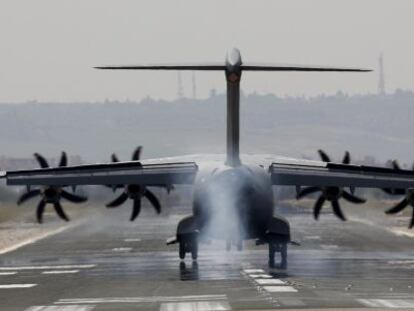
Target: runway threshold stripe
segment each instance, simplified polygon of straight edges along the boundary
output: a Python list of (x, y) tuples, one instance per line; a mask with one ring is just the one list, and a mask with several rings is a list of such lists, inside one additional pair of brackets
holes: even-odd
[(298, 290), (297, 290), (291, 286), (263, 286), (263, 289), (270, 293), (281, 292), (298, 292)]
[(31, 288), (37, 285), (38, 284), (0, 284), (0, 289), (10, 289), (27, 288)]
[(227, 295), (191, 295), (189, 296), (159, 296), (137, 297), (113, 297), (91, 298), (78, 298), (60, 299), (54, 304), (91, 304), (114, 303), (138, 303), (171, 302), (184, 302), (207, 301), (214, 301), (227, 300)]
[(79, 270), (52, 270), (48, 271), (43, 271), (42, 274), (74, 274), (79, 272)]
[(230, 304), (226, 301), (198, 301), (196, 302), (184, 302), (162, 303), (159, 310), (160, 311), (222, 311), (231, 310)]
[(25, 270), (46, 270), (63, 269), (67, 270), (72, 269), (88, 269), (96, 267), (96, 265), (92, 264), (86, 264), (84, 265), (66, 265), (46, 266), (26, 266), (6, 267), (0, 267), (0, 271), (5, 271), (12, 270), (16, 271)]
[(253, 274), (264, 273), (266, 272), (262, 269), (244, 269), (243, 271), (248, 274)]
[(256, 279), (254, 280), (257, 284), (262, 285), (282, 285), (286, 284), (286, 283), (279, 279)]

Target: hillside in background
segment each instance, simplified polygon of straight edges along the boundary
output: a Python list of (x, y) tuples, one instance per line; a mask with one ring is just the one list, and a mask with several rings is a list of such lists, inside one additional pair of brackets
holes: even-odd
[[(203, 100), (182, 99), (171, 102), (153, 100), (149, 98), (139, 103), (128, 102), (82, 103), (44, 103), (0, 104), (0, 156), (26, 158), (39, 151), (49, 157), (58, 156), (61, 150), (66, 150), (69, 154), (81, 156), (84, 161), (107, 161), (112, 152), (117, 152), (121, 159), (127, 160), (136, 145), (144, 145), (144, 157), (154, 157), (195, 153), (222, 153), (225, 149), (225, 95), (219, 94)], [(322, 96), (310, 98), (282, 98), (271, 95), (256, 95), (242, 96), (241, 119), (241, 151), (247, 153), (270, 153), (299, 157), (316, 158), (316, 149), (323, 148), (336, 159), (340, 158), (345, 150), (349, 150), (355, 159), (362, 160), (368, 156), (374, 156), (380, 162), (396, 158), (409, 164), (414, 161), (413, 135), (414, 131), (414, 92), (398, 91), (393, 94), (382, 96), (373, 95), (349, 96), (339, 93), (335, 96)]]

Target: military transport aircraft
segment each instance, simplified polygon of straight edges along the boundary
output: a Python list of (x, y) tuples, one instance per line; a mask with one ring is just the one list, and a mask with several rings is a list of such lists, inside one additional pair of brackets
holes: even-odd
[[(409, 205), (414, 206), (414, 172), (395, 168), (386, 168), (351, 165), (349, 154), (344, 156), (343, 163), (333, 163), (325, 153), (320, 151), (322, 161), (299, 160), (274, 156), (239, 155), (239, 102), (241, 73), (250, 71), (363, 72), (368, 70), (353, 68), (343, 68), (291, 65), (278, 65), (243, 63), (238, 49), (233, 49), (227, 55), (225, 62), (205, 64), (176, 64), (116, 66), (96, 67), (100, 69), (129, 70), (205, 70), (224, 71), (227, 84), (227, 151), (225, 156), (215, 155), (197, 155), (140, 161), (135, 157), (133, 161), (74, 166), (66, 166), (66, 161), (59, 168), (49, 168), (44, 164), (40, 169), (9, 171), (2, 173), (8, 185), (25, 185), (31, 191), (37, 191), (28, 196), (41, 195), (43, 199), (39, 203), (38, 214), (42, 212), (46, 203), (54, 203), (58, 215), (65, 219), (59, 200), (65, 198), (74, 201), (82, 201), (82, 197), (71, 197), (63, 188), (68, 186), (87, 185), (103, 185), (117, 187), (121, 185), (125, 187), (120, 201), (125, 201), (128, 197), (134, 199), (132, 220), (139, 214), (141, 197), (145, 197), (153, 203), (157, 201), (147, 187), (171, 187), (182, 184), (194, 184), (193, 214), (179, 222), (176, 235), (169, 243), (179, 243), (179, 255), (182, 260), (190, 252), (193, 259), (197, 259), (198, 242), (206, 238), (216, 238), (226, 240), (228, 249), (233, 241), (241, 251), (243, 240), (254, 239), (260, 244), (267, 243), (269, 250), (269, 264), (273, 267), (276, 251), (281, 253), (281, 267), (285, 269), (287, 262), (287, 246), (291, 241), (289, 222), (273, 212), (274, 207), (272, 186), (296, 186), (298, 198), (314, 192), (322, 192), (314, 208), (315, 219), (319, 216), (322, 207), (326, 201), (330, 202), (335, 215), (344, 221), (345, 219), (338, 202), (342, 198), (354, 203), (361, 203), (365, 201), (353, 195), (354, 189), (360, 187), (379, 188), (391, 193), (405, 195), (405, 199), (388, 212), (393, 213), (400, 211)], [(31, 190), (30, 187), (38, 187), (38, 190)], [(409, 226), (414, 225), (414, 216)], [(118, 201), (111, 204), (119, 205)]]

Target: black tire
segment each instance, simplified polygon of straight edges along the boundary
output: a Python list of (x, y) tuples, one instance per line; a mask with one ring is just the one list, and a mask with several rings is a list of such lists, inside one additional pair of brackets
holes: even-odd
[(179, 256), (181, 260), (185, 259), (186, 253), (185, 247), (185, 243), (184, 242), (180, 242), (179, 245)]
[(287, 269), (287, 243), (282, 243), (280, 247), (281, 258), (281, 262), (280, 267), (282, 269)]
[(194, 241), (193, 242), (191, 246), (191, 252), (192, 258), (193, 260), (197, 260), (198, 254), (198, 244), (196, 240)]
[(276, 253), (275, 245), (271, 243), (269, 243), (268, 246), (269, 251), (268, 260), (269, 267), (274, 267), (275, 265), (275, 251)]

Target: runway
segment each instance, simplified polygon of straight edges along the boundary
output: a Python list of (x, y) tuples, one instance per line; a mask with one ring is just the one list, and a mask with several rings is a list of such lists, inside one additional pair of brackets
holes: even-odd
[(213, 242), (209, 245), (200, 245), (199, 261), (193, 262), (188, 257), (184, 263), (179, 261), (176, 246), (165, 246), (165, 240), (174, 234), (177, 222), (185, 215), (173, 215), (157, 217), (149, 210), (134, 223), (129, 223), (128, 218), (130, 210), (125, 207), (113, 212), (95, 216), (64, 231), (0, 256), (0, 310), (158, 310), (250, 310), (326, 308), (414, 308), (414, 239), (406, 236), (399, 236), (380, 226), (375, 226), (357, 219), (343, 224), (330, 214), (324, 214), (321, 221), (315, 223), (308, 211), (297, 210), (286, 215), (290, 221), (294, 238), (303, 244), (298, 247), (291, 246), (289, 250), (289, 268), (285, 271), (267, 268), (267, 247), (246, 243), (244, 251), (240, 252), (234, 249), (227, 253), (223, 242)]

